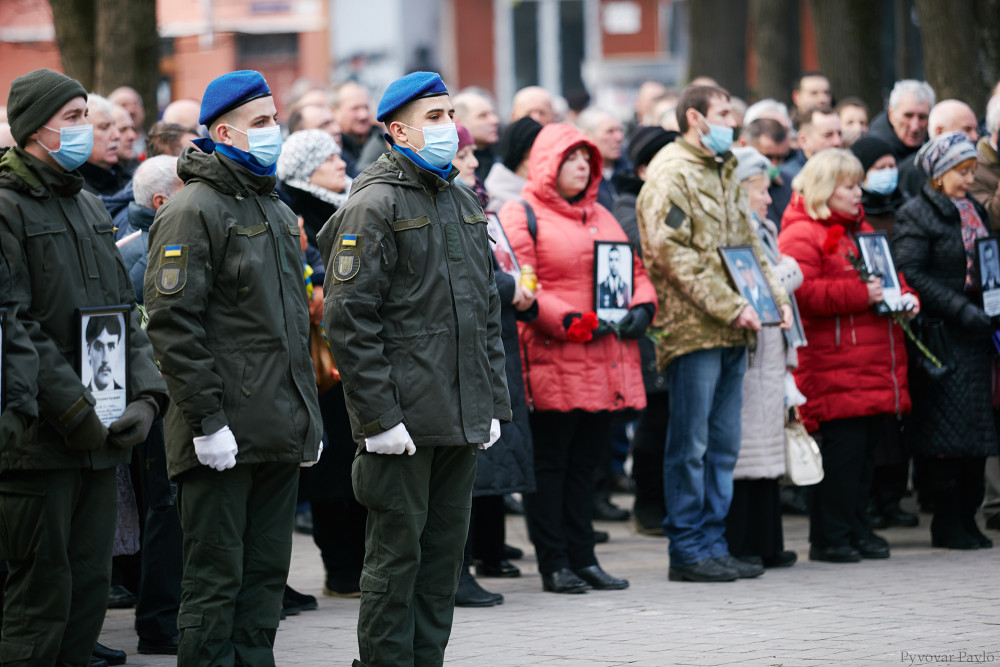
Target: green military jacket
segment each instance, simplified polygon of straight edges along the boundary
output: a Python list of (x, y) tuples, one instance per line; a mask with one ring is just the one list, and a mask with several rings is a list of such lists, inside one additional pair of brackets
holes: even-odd
[(99, 197), (81, 191), (83, 180), (76, 172), (59, 172), (19, 148), (6, 150), (0, 158), (0, 245), (13, 270), (23, 267), (26, 281), (15, 281), (15, 298), (20, 304), (18, 315), (40, 359), (37, 378), (39, 420), (28, 428), (19, 446), (6, 449), (0, 459), (0, 470), (21, 469), (105, 468), (129, 461), (132, 452), (105, 443), (89, 452), (69, 448), (65, 439), (94, 408), (95, 398), (81, 381), (77, 365), (82, 353), (76, 310), (80, 308), (131, 304), (127, 346), (128, 357), (127, 400), (131, 402), (143, 394), (154, 398), (161, 407), (167, 404), (166, 388), (154, 362), (149, 341), (141, 327), (134, 289), (114, 241), (112, 222)]
[(178, 174), (186, 185), (158, 210), (150, 230), (148, 263), (143, 294), (149, 318), (147, 330), (171, 394), (172, 405), (165, 419), (168, 472), (172, 478), (199, 465), (192, 437), (211, 434), (228, 424), (239, 447), (237, 463), (315, 461), (322, 432), (315, 378), (308, 346), (309, 323), (297, 218), (275, 195), (275, 176), (258, 176), (216, 152), (208, 155), (189, 148), (178, 159)]
[(500, 304), (494, 277), (485, 215), (473, 191), (455, 180), (455, 168), (446, 180), (421, 168), (395, 150), (385, 154), (354, 181), (348, 201), (325, 225), (318, 238), (326, 269), (324, 322), (342, 380), (356, 443), (403, 422), (416, 445), (458, 445), (488, 442), (491, 419), (510, 421), (512, 414), (506, 381), (500, 329)]
[(662, 371), (677, 356), (704, 349), (745, 346), (754, 342), (752, 331), (732, 328), (731, 324), (749, 303), (737, 290), (729, 278), (717, 248), (721, 246), (752, 244), (763, 264), (763, 273), (779, 305), (791, 303), (764, 261), (759, 239), (751, 224), (748, 198), (733, 175), (737, 159), (729, 152), (719, 156), (709, 154), (679, 138), (659, 152), (648, 165), (647, 177), (635, 204), (647, 271), (657, 290), (659, 305), (654, 324), (669, 334), (659, 338), (657, 346), (658, 367)]
[(25, 294), (30, 292), (26, 269), (23, 265), (12, 269), (4, 253), (0, 251), (0, 309), (4, 310), (3, 316), (2, 347), (3, 358), (0, 382), (0, 400), (3, 412), (15, 410), (27, 419), (37, 417), (37, 389), (38, 355), (17, 315), (19, 305), (14, 295), (18, 292)]

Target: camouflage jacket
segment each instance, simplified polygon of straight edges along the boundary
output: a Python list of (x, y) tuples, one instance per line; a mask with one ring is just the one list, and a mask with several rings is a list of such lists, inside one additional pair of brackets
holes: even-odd
[[(710, 155), (681, 138), (659, 152), (651, 162), (636, 204), (640, 232), (647, 271), (657, 290), (659, 305), (654, 325), (669, 334), (660, 338), (657, 347), (658, 366), (661, 371), (677, 356), (700, 350), (748, 345), (755, 341), (751, 331), (733, 328), (731, 324), (749, 303), (735, 288), (727, 273), (718, 250), (719, 246), (753, 245), (759, 259), (764, 257), (759, 240), (751, 225), (748, 199), (733, 175), (736, 160), (732, 154)], [(764, 275), (779, 305), (789, 303), (788, 297), (764, 262)]]

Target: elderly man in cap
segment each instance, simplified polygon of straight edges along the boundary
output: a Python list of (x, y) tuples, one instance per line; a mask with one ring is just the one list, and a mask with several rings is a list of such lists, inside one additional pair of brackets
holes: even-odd
[(77, 169), (91, 156), (94, 128), (86, 120), (87, 94), (78, 81), (44, 68), (14, 79), (9, 96), (10, 126), (17, 145), (0, 156), (0, 247), (15, 276), (13, 296), (20, 306), (17, 315), (38, 355), (38, 422), (7, 445), (0, 457), (0, 512), (6, 525), (0, 536), (0, 558), (9, 564), (0, 658), (4, 665), (87, 665), (100, 632), (108, 598), (116, 509), (116, 465), (130, 461), (132, 447), (144, 441), (154, 419), (167, 405), (166, 388), (154, 364), (152, 351), (134, 307), (126, 317), (127, 361), (124, 377), (127, 402), (121, 415), (111, 421), (96, 414), (94, 393), (82, 383), (78, 361), (83, 353), (80, 327), (74, 324), (82, 309), (135, 304), (134, 290), (113, 242), (112, 221), (98, 197), (82, 191), (84, 181)]
[(473, 191), (455, 182), (458, 170), (451, 166), (459, 143), (447, 89), (437, 73), (415, 72), (391, 83), (379, 103), (377, 119), (384, 124), (391, 149), (355, 179), (349, 199), (319, 233), (326, 271), (324, 323), (342, 376), (349, 415), (358, 451), (351, 474), (356, 497), (369, 509), (358, 633), (360, 656), (355, 665), (442, 665), (452, 623), (453, 606), (468, 528), (477, 451), (491, 446), (500, 436), (500, 422), (512, 419), (500, 332), (500, 308), (484, 214)]
[(183, 665), (274, 665), (273, 647), (289, 565), (299, 466), (319, 460), (322, 431), (315, 380), (308, 347), (309, 323), (296, 216), (275, 196), (275, 164), (282, 146), (272, 95), (263, 77), (256, 71), (236, 71), (214, 79), (204, 93), (200, 116), (211, 137), (196, 141), (203, 152), (188, 148), (179, 158), (177, 172), (186, 185), (159, 209), (150, 232), (144, 295), (149, 315), (148, 332), (175, 405), (164, 420), (168, 473), (178, 486), (177, 502), (184, 534), (178, 660)]

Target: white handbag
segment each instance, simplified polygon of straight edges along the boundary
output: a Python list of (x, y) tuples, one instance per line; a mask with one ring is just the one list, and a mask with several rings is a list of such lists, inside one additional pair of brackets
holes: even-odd
[(791, 421), (786, 421), (785, 430), (786, 475), (793, 484), (800, 486), (814, 485), (822, 481), (824, 474), (822, 462), (822, 457), (818, 444), (806, 430), (801, 420), (800, 412), (796, 407), (793, 411), (794, 416)]

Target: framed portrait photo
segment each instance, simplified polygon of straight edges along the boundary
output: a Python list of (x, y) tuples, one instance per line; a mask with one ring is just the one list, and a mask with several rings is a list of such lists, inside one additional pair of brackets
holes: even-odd
[(596, 241), (594, 245), (593, 279), (594, 309), (599, 319), (616, 324), (622, 320), (628, 311), (633, 292), (633, 249), (628, 242), (618, 242)]
[(976, 241), (978, 263), (979, 283), (981, 290), (984, 311), (991, 317), (1000, 315), (1000, 239), (996, 237), (987, 237)]
[(731, 280), (739, 292), (755, 310), (762, 326), (773, 326), (780, 325), (782, 321), (781, 313), (770, 287), (764, 277), (761, 264), (752, 245), (720, 246), (719, 251)]
[(126, 386), (128, 374), (128, 330), (130, 306), (126, 305), (78, 309), (78, 370), (82, 384), (90, 390), (96, 402), (95, 410), (102, 423), (107, 426), (118, 419), (125, 410), (127, 399)]
[(888, 235), (884, 232), (858, 234), (857, 241), (864, 261), (869, 274), (878, 276), (882, 279), (883, 301), (889, 310), (895, 311), (901, 309), (901, 287), (890, 249)]
[(500, 268), (514, 278), (519, 283), (521, 271), (510, 244), (496, 213), (487, 212), (487, 230), (492, 242), (492, 248)]

